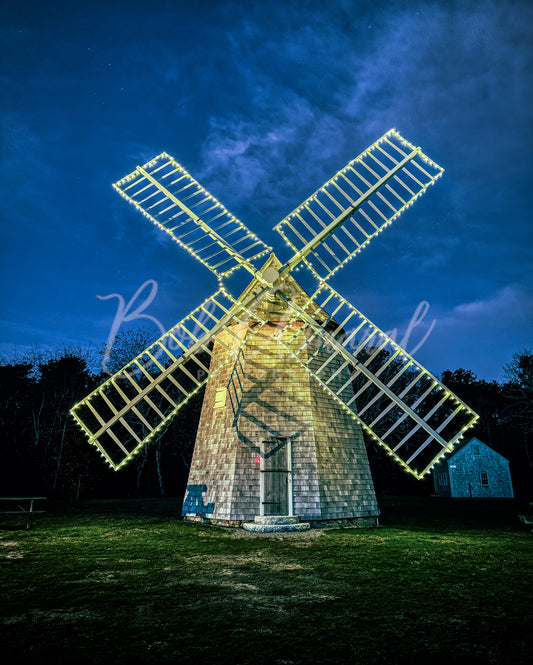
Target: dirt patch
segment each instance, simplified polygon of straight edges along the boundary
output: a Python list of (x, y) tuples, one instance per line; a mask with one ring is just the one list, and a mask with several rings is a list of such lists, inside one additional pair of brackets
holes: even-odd
[(278, 557), (274, 556), (269, 552), (264, 550), (260, 550), (252, 554), (234, 555), (230, 556), (226, 555), (194, 555), (185, 559), (183, 563), (199, 568), (214, 567), (219, 575), (223, 575), (228, 576), (238, 572), (240, 568), (250, 564), (257, 564), (264, 568), (280, 571), (285, 570), (305, 570), (306, 568), (301, 564), (297, 562), (282, 560)]
[(15, 541), (12, 541), (0, 539), (0, 547), (3, 549), (0, 549), (0, 558), (7, 559), (21, 559), (24, 555), (21, 548), (20, 544)]

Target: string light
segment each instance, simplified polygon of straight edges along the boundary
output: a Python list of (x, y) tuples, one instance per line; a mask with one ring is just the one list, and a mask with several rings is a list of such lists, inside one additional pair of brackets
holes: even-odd
[[(148, 212), (134, 199), (135, 193), (132, 197), (123, 189), (123, 185), (138, 177), (140, 183), (144, 177), (138, 168), (126, 177), (113, 184), (114, 189), (146, 217), (159, 228), (169, 234), (176, 242), (210, 270), (219, 278), (226, 277), (242, 266), (241, 259), (249, 262), (257, 260), (272, 251), (272, 247), (266, 245), (262, 241), (234, 216), (214, 197), (197, 182), (182, 166), (166, 153), (162, 153), (144, 165), (140, 169), (147, 170), (156, 164), (160, 158), (168, 159), (172, 166), (190, 180), (196, 188), (196, 193), (200, 193), (215, 203), (216, 207), (222, 211), (221, 213), (227, 216), (229, 222), (235, 224), (238, 230), (244, 232), (244, 236), (240, 237), (240, 242), (246, 238), (254, 240), (262, 246), (262, 250), (248, 259), (235, 255), (223, 245), (231, 246), (224, 239), (215, 232), (210, 233), (202, 229), (206, 234), (221, 244), (221, 251), (227, 251), (230, 260), (237, 261), (235, 265), (222, 272), (216, 270), (194, 250), (173, 234), (172, 230), (168, 228)], [(197, 223), (194, 218), (190, 218), (190, 222)]]
[[(392, 455), (404, 469), (416, 477), (421, 479), (432, 467), (432, 466), (420, 471), (413, 469), (374, 432), (357, 415), (353, 410), (349, 407), (314, 373), (310, 371), (310, 374), (317, 380), (323, 391), (329, 393), (330, 396), (341, 405), (342, 409), (351, 413), (354, 420), (358, 420), (371, 437), (386, 449), (390, 455)], [(445, 450), (439, 456), (449, 451), (453, 446), (453, 442), (462, 438), (467, 430), (474, 425), (478, 418), (475, 413), (474, 418), (460, 429), (460, 431), (454, 440), (447, 445)], [(431, 390), (435, 389), (440, 390), (445, 390), (442, 384), (426, 370), (422, 369), (422, 376), (417, 379), (417, 383), (423, 378), (431, 378)], [(284, 345), (294, 359), (305, 368), (308, 369), (298, 356), (285, 345)], [(343, 303), (355, 311), (354, 308), (337, 294), (335, 294)], [(452, 418), (464, 410), (461, 406), (452, 416)], [(332, 292), (335, 293), (329, 286), (323, 286), (320, 290), (326, 288)], [(405, 367), (415, 364), (410, 359)], [(384, 338), (392, 342), (384, 333), (381, 333)], [(453, 394), (446, 390), (446, 397)], [(468, 412), (474, 414), (468, 407), (465, 407)], [(441, 408), (444, 403), (443, 401), (437, 408)], [(416, 370), (420, 369), (418, 365), (414, 365)], [(421, 453), (420, 449), (415, 455)], [(305, 346), (297, 352), (301, 352)], [(429, 393), (424, 397), (429, 397)], [(312, 300), (312, 296), (308, 302)], [(406, 357), (411, 357), (406, 354)]]
[[(364, 241), (343, 260), (339, 262), (334, 268), (330, 269), (326, 276), (322, 277), (317, 270), (306, 257), (302, 257), (302, 261), (306, 264), (316, 278), (320, 280), (328, 279), (333, 276), (336, 272), (350, 261), (366, 247), (370, 241), (390, 225), (425, 192), (429, 184), (433, 184), (436, 179), (442, 175), (443, 169), (441, 169), (439, 173), (427, 184), (389, 218), (373, 233), (367, 237)], [(299, 249), (290, 240), (285, 231), (283, 226), (288, 226), (291, 230), (290, 220), (311, 201), (315, 198), (316, 192), (301, 206), (274, 227), (278, 231), (285, 241), (288, 246), (298, 255)], [(332, 179), (319, 191), (323, 191), (334, 180)], [(353, 218), (352, 214), (348, 219)], [(331, 237), (335, 238), (334, 233)], [(354, 211), (354, 214), (358, 211)]]

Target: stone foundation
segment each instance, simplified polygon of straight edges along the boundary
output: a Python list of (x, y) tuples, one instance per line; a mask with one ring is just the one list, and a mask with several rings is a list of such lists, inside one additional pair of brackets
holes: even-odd
[[(307, 520), (311, 529), (346, 528), (354, 528), (375, 527), (379, 526), (379, 520), (377, 516), (371, 517), (323, 520)], [(193, 523), (209, 524), (229, 528), (242, 528), (248, 520), (230, 520), (212, 519), (195, 516), (186, 516), (183, 520)]]

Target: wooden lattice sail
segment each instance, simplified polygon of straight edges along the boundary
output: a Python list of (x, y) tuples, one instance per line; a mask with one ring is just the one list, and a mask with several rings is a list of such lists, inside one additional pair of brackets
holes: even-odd
[[(421, 479), (443, 455), (450, 451), (477, 419), (477, 415), (434, 376), (413, 359), (410, 355), (329, 286), (323, 283), (303, 307), (289, 297), (282, 295), (295, 317), (303, 321), (303, 332), (288, 340), (294, 358), (306, 366), (313, 376), (340, 406), (354, 415), (374, 440), (385, 448), (403, 468)], [(325, 311), (328, 318), (321, 322)]]
[[(151, 440), (155, 437), (185, 403), (204, 386), (210, 374), (215, 374), (230, 359), (240, 351), (252, 322), (255, 330), (262, 324), (250, 311), (238, 306), (236, 302), (225, 290), (221, 289), (74, 407), (70, 412), (115, 471), (123, 466)], [(218, 349), (224, 349), (224, 353), (218, 353), (212, 348), (215, 342)]]

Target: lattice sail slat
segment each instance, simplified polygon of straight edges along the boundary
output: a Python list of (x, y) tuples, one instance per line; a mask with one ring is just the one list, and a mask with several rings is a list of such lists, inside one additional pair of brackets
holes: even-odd
[[(220, 289), (180, 322), (72, 409), (71, 413), (113, 468), (120, 468), (162, 429), (182, 406), (244, 345), (246, 336), (253, 337), (264, 324), (254, 314), (235, 301), (224, 289)], [(213, 350), (215, 341), (224, 348), (224, 359), (218, 357)], [(249, 330), (253, 321), (253, 333)]]
[(163, 153), (117, 182), (113, 186), (121, 195), (219, 277), (225, 276), (242, 265), (250, 269), (251, 262), (269, 252), (271, 248), (266, 245), (193, 178), (185, 169), (166, 153)]
[[(352, 412), (369, 434), (379, 443), (408, 471), (420, 479), (446, 453), (450, 451), (467, 429), (473, 426), (478, 418), (474, 412), (389, 337), (380, 330), (328, 285), (323, 284), (302, 309), (288, 299), (288, 304), (294, 311), (294, 318), (304, 322), (296, 334), (299, 342), (293, 355), (344, 408)], [(294, 348), (293, 340), (286, 345)], [(324, 361), (324, 349), (329, 352)]]
[[(390, 224), (432, 184), (442, 175), (443, 169), (432, 161), (394, 130), (390, 130), (364, 152), (354, 159), (296, 209), (274, 227), (297, 255), (334, 221), (344, 215), (349, 215), (332, 234), (326, 236), (313, 250), (301, 257), (318, 279), (327, 279), (367, 245), (374, 237)], [(350, 213), (355, 205), (359, 207)]]

